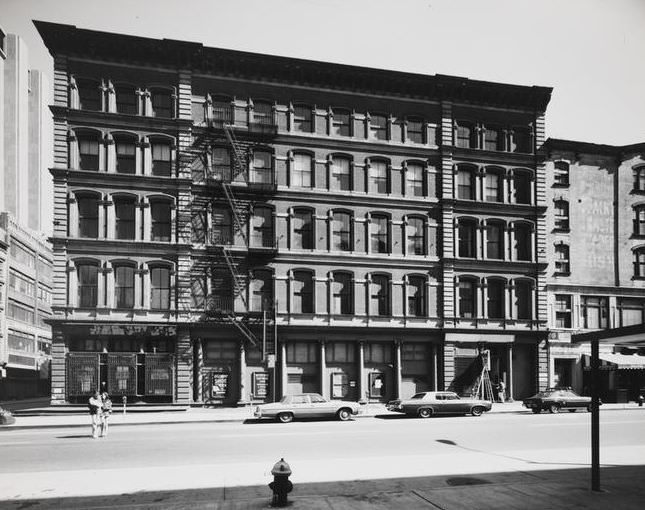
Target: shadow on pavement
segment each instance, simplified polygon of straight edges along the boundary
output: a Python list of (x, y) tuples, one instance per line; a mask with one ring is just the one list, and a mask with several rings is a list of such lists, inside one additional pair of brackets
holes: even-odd
[[(590, 469), (562, 469), (525, 472), (521, 471), (460, 475), (314, 483), (299, 483), (297, 473), (291, 475), (295, 490), (289, 495), (291, 509), (319, 508), (344, 510), (350, 508), (461, 510), (465, 508), (490, 509), (557, 509), (586, 508), (594, 510), (613, 508), (624, 510), (641, 510), (645, 489), (638, 481), (645, 479), (645, 465), (634, 466), (606, 467), (601, 468), (601, 492), (590, 492)], [(118, 509), (134, 510), (147, 509), (164, 510), (188, 508), (192, 510), (211, 509), (223, 510), (242, 509), (264, 509), (270, 507), (271, 493), (267, 485), (134, 493), (92, 497), (5, 501), (0, 501), (0, 509), (17, 510), (33, 509), (37, 510), (54, 509), (78, 510), (83, 509)]]

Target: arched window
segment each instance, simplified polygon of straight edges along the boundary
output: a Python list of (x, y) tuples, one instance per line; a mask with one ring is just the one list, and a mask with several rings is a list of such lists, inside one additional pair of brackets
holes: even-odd
[(293, 170), (291, 174), (291, 180), (290, 185), (292, 186), (309, 188), (312, 186), (313, 164), (313, 159), (311, 155), (307, 154), (303, 154), (295, 153), (293, 161)]
[(531, 240), (532, 234), (532, 229), (530, 225), (523, 223), (516, 223), (513, 228), (514, 232), (514, 247), (516, 261), (531, 261), (532, 257), (531, 248), (532, 244)]
[(136, 168), (137, 139), (134, 135), (120, 134), (114, 136), (116, 159), (116, 172), (124, 174), (135, 174)]
[(375, 214), (371, 216), (370, 232), (371, 250), (372, 253), (390, 253), (389, 226), (388, 216)]
[(559, 244), (555, 246), (555, 274), (570, 274), (570, 261), (569, 246), (565, 244)]
[(251, 311), (257, 312), (270, 311), (273, 303), (273, 276), (271, 271), (267, 270), (254, 270), (251, 282), (251, 301), (250, 305)]
[(265, 151), (255, 151), (253, 154), (253, 169), (250, 178), (250, 182), (258, 184), (273, 184), (272, 159), (272, 153)]
[(516, 315), (518, 319), (527, 320), (532, 319), (532, 296), (533, 286), (531, 282), (526, 280), (517, 280), (515, 283), (515, 301)]
[(135, 270), (133, 266), (129, 265), (117, 265), (114, 269), (114, 290), (115, 294), (114, 301), (116, 308), (124, 308), (129, 309), (134, 307), (134, 284)]
[(499, 169), (487, 168), (485, 175), (485, 201), (490, 202), (501, 202), (503, 199), (503, 180), (501, 171)]
[(390, 316), (390, 279), (388, 275), (373, 275), (372, 278), (370, 297), (371, 301), (371, 311), (374, 315), (381, 316)]
[(353, 223), (351, 214), (347, 212), (335, 211), (332, 216), (332, 250), (341, 251), (352, 251), (352, 225)]
[(470, 219), (458, 219), (458, 257), (476, 258), (476, 235), (477, 225), (475, 221)]
[(370, 118), (370, 138), (376, 140), (388, 140), (387, 131), (387, 118), (385, 115), (377, 114), (373, 114)]
[(407, 141), (414, 143), (421, 144), (425, 143), (424, 136), (424, 124), (423, 119), (412, 117), (407, 119)]
[(293, 274), (293, 278), (292, 282), (293, 286), (293, 308), (292, 313), (313, 313), (313, 274), (309, 271), (296, 270)]
[(159, 176), (170, 177), (172, 170), (172, 149), (170, 140), (161, 138), (153, 138), (151, 141), (152, 167), (152, 175)]
[(459, 166), (457, 173), (457, 199), (474, 200), (476, 196), (475, 191), (475, 173), (473, 168), (463, 166)]
[(488, 279), (487, 284), (487, 300), (488, 318), (499, 319), (504, 318), (505, 312), (505, 281), (498, 279)]
[(554, 186), (560, 186), (565, 187), (569, 186), (569, 178), (570, 166), (568, 162), (562, 161), (556, 161), (554, 164)]
[(418, 317), (422, 317), (426, 315), (426, 308), (425, 304), (426, 296), (425, 288), (426, 290), (425, 279), (421, 276), (411, 276), (408, 278), (407, 291), (407, 311), (409, 316)]
[(151, 240), (165, 242), (170, 241), (171, 235), (171, 216), (172, 204), (170, 201), (161, 199), (155, 199), (150, 201), (151, 221)]
[(634, 251), (634, 278), (645, 278), (645, 248), (641, 247)]
[(488, 221), (486, 228), (486, 256), (490, 259), (504, 259), (504, 225), (502, 222), (492, 221)]
[(514, 127), (513, 132), (511, 146), (511, 152), (532, 153), (531, 140), (531, 130), (527, 127)]
[(332, 297), (333, 301), (332, 314), (350, 315), (354, 313), (353, 282), (353, 275), (347, 272), (337, 271), (332, 274)]
[(426, 196), (425, 190), (426, 188), (424, 184), (424, 168), (421, 164), (411, 163), (407, 165), (406, 176), (406, 187), (405, 192), (406, 196), (421, 197)]
[(455, 143), (457, 147), (466, 148), (477, 148), (476, 137), (476, 131), (473, 124), (468, 122), (462, 121), (457, 121), (456, 125), (455, 134)]
[(217, 180), (227, 182), (231, 182), (231, 162), (229, 148), (219, 147), (214, 147), (212, 150), (212, 158), (213, 174), (211, 177)]
[(645, 191), (645, 166), (640, 166), (633, 169), (633, 177), (634, 183), (633, 187), (634, 191)]
[(215, 245), (225, 245), (232, 244), (233, 238), (232, 234), (233, 228), (231, 214), (230, 210), (221, 208), (217, 208), (212, 210), (212, 233), (210, 242)]
[(515, 202), (519, 204), (531, 204), (531, 177), (529, 172), (515, 170), (513, 177), (513, 180), (515, 192)]
[(163, 88), (153, 88), (150, 92), (151, 96), (152, 116), (163, 118), (173, 118), (173, 97), (171, 90)]
[(134, 197), (122, 196), (114, 199), (115, 221), (115, 231), (117, 239), (126, 239), (131, 240), (135, 238), (135, 213), (136, 203)]
[(121, 114), (135, 115), (138, 114), (138, 95), (135, 87), (131, 85), (124, 84), (120, 85), (117, 85), (115, 89), (116, 97), (116, 102), (117, 112)]
[(369, 164), (369, 192), (374, 193), (385, 194), (389, 193), (388, 165), (387, 162), (379, 160), (372, 160)]
[(253, 123), (264, 125), (274, 125), (273, 114), (273, 108), (272, 104), (268, 102), (259, 101), (254, 103), (253, 114)]
[(295, 249), (314, 249), (314, 233), (313, 214), (310, 209), (297, 208), (299, 209), (294, 209), (293, 218), (293, 241), (291, 247)]
[(333, 109), (332, 134), (338, 136), (350, 136), (350, 111), (343, 109)]
[(503, 132), (500, 127), (496, 126), (488, 125), (485, 127), (484, 138), (484, 149), (490, 151), (500, 151), (504, 150), (504, 139)]
[(252, 246), (269, 248), (274, 246), (273, 210), (271, 208), (264, 206), (256, 206), (252, 218), (252, 223), (251, 242)]
[(423, 218), (411, 217), (407, 221), (407, 254), (412, 255), (426, 255), (426, 245), (425, 238), (426, 224)]
[(463, 318), (475, 318), (477, 313), (477, 290), (476, 283), (474, 280), (466, 278), (461, 278), (458, 283), (459, 316)]
[(301, 132), (312, 133), (312, 107), (305, 105), (294, 105), (293, 130), (297, 132)]
[(99, 233), (98, 225), (99, 207), (99, 197), (95, 195), (91, 195), (81, 195), (77, 196), (78, 218), (78, 236), (84, 238), (97, 238)]
[(332, 190), (349, 191), (352, 189), (352, 184), (350, 166), (350, 161), (348, 158), (340, 156), (334, 156), (331, 165), (331, 183), (330, 187)]
[(83, 131), (78, 136), (79, 169), (86, 171), (99, 171), (99, 134), (95, 132)]
[(76, 80), (79, 102), (79, 109), (91, 111), (102, 111), (103, 107), (103, 93), (104, 95), (102, 84), (96, 80), (80, 78)]
[(150, 282), (151, 286), (150, 301), (150, 308), (155, 309), (166, 310), (170, 308), (171, 290), (171, 271), (168, 267), (162, 266), (155, 266), (150, 268)]
[(98, 287), (98, 265), (95, 263), (91, 263), (79, 263), (76, 265), (77, 273), (78, 307), (97, 307)]
[(554, 229), (562, 231), (569, 231), (569, 203), (565, 200), (560, 199), (554, 202)]
[(637, 236), (645, 236), (645, 205), (639, 205), (634, 208), (634, 213), (633, 234)]

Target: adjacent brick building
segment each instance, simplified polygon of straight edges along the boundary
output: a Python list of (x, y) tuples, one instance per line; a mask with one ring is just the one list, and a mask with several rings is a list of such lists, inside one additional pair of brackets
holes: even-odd
[(382, 401), (430, 388), (469, 389), (473, 362), (481, 349), (491, 350), (491, 378), (506, 380), (510, 395), (518, 399), (548, 385), (546, 195), (544, 157), (535, 150), (544, 143), (544, 113), (550, 97), (550, 88), (506, 85), (446, 76), (427, 76), (208, 48), (196, 43), (150, 39), (78, 29), (72, 26), (35, 22), (54, 60), (54, 200), (53, 403), (82, 399), (104, 382), (110, 392), (146, 401), (238, 403), (261, 402), (289, 392), (316, 391), (330, 398)]

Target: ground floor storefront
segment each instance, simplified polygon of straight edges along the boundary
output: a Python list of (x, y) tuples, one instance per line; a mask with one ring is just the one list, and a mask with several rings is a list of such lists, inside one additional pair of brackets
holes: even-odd
[(464, 395), (472, 394), (481, 375), (481, 360), (484, 352), (487, 360), (487, 375), (494, 386), (504, 382), (506, 399), (522, 399), (545, 387), (548, 376), (548, 357), (543, 340), (536, 336), (417, 330), (338, 328), (326, 330), (302, 328), (281, 328), (273, 345), (255, 345), (228, 324), (146, 325), (114, 324), (110, 325), (67, 325), (54, 328), (52, 375), (52, 403), (85, 402), (96, 389), (108, 391), (115, 400), (126, 398), (128, 402), (194, 404), (230, 406), (269, 402), (286, 394), (316, 392), (327, 398), (367, 402), (384, 402), (396, 398), (407, 398), (420, 391), (450, 389)]

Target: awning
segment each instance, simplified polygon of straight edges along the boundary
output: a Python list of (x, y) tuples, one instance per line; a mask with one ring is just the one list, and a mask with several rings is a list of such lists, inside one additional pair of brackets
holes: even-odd
[(475, 343), (513, 343), (515, 340), (515, 335), (511, 334), (493, 334), (471, 333), (453, 333), (447, 332), (445, 335), (445, 342), (452, 342)]
[[(608, 367), (604, 369), (629, 369), (636, 370), (645, 369), (645, 356), (634, 354), (629, 355), (623, 354), (600, 353), (599, 358), (601, 362), (601, 367)], [(590, 367), (590, 363), (591, 355), (584, 355), (584, 362), (585, 368)]]

